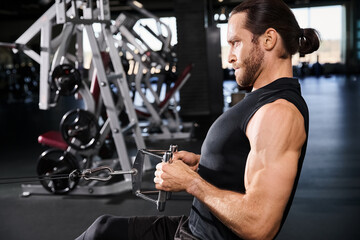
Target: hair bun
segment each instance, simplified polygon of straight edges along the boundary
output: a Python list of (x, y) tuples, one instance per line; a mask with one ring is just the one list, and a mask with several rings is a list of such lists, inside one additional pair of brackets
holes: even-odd
[(299, 39), (299, 53), (302, 54), (309, 54), (319, 49), (320, 43), (320, 39), (319, 34), (315, 29), (311, 28), (303, 28), (305, 29), (300, 29), (301, 31)]

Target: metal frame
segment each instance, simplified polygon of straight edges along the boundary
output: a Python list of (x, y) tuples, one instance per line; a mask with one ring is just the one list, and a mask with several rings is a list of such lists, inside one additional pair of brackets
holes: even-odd
[[(49, 72), (51, 72), (57, 64), (69, 58), (66, 52), (69, 44), (68, 40), (73, 34), (77, 26), (81, 25), (87, 33), (93, 56), (92, 62), (97, 81), (100, 87), (101, 100), (105, 106), (108, 118), (102, 130), (101, 131), (106, 133), (110, 129), (112, 133), (118, 156), (118, 161), (122, 170), (131, 169), (131, 165), (132, 161), (129, 157), (123, 133), (131, 131), (136, 143), (137, 149), (144, 149), (145, 145), (132, 101), (129, 94), (129, 88), (127, 84), (126, 75), (123, 69), (118, 52), (114, 44), (114, 40), (110, 28), (110, 15), (109, 2), (106, 0), (98, 0), (96, 6), (92, 1), (88, 1), (85, 5), (81, 5), (81, 1), (57, 0), (54, 5), (20, 37), (16, 41), (16, 43), (25, 45), (31, 40), (34, 35), (40, 31), (41, 35), (41, 49), (40, 56), (36, 55), (33, 50), (24, 51), (27, 55), (31, 57), (40, 64), (40, 95), (39, 108), (45, 110), (55, 105), (50, 102)], [(131, 189), (131, 176), (125, 176), (123, 181), (109, 185), (98, 186), (95, 184), (83, 186), (78, 186), (69, 194), (73, 195), (104, 195), (116, 193)], [(106, 47), (109, 49), (111, 61), (114, 67), (115, 72), (114, 76), (120, 91), (121, 96), (119, 98), (121, 103), (115, 103), (112, 94), (108, 77), (105, 70), (100, 49)], [(80, 94), (84, 97), (85, 105), (91, 112), (95, 112), (95, 104), (87, 87), (84, 83)], [(24, 195), (48, 193), (40, 185), (22, 185)], [(126, 128), (122, 129), (118, 116), (120, 112), (119, 106), (124, 107), (129, 117), (130, 123)], [(53, 24), (55, 24), (55, 18), (57, 23), (64, 24), (63, 30), (59, 37), (51, 40), (51, 30)], [(94, 23), (102, 23), (102, 29), (101, 36), (96, 38), (92, 25)], [(144, 166), (144, 170), (150, 169), (151, 165), (149, 159), (145, 159)], [(83, 16), (80, 18), (77, 14), (77, 8), (81, 6), (83, 10)], [(50, 54), (55, 52), (51, 66), (50, 64)], [(75, 150), (69, 147), (67, 151), (77, 154)], [(68, 41), (59, 41), (60, 36)]]
[[(115, 23), (112, 29), (114, 33), (120, 32), (122, 39), (120, 44), (122, 49), (131, 54), (138, 65), (138, 71), (135, 75), (135, 79), (134, 80), (136, 91), (140, 96), (150, 116), (147, 123), (141, 123), (142, 128), (145, 129), (142, 134), (152, 140), (169, 139), (177, 139), (190, 138), (191, 134), (191, 131), (183, 132), (182, 130), (186, 127), (191, 129), (192, 125), (191, 123), (181, 123), (179, 115), (177, 111), (177, 106), (175, 98), (173, 93), (174, 105), (173, 114), (168, 113), (170, 100), (167, 103), (160, 107), (160, 100), (159, 98), (161, 86), (155, 92), (150, 83), (150, 66), (143, 61), (143, 58), (146, 58), (146, 51), (151, 49), (143, 39), (137, 35), (133, 28), (136, 18), (135, 20), (123, 13), (121, 13), (117, 18)], [(128, 4), (135, 10), (139, 12), (143, 15), (155, 19), (158, 28), (159, 34), (154, 33), (150, 28), (143, 27), (162, 42), (162, 51), (166, 52), (170, 52), (171, 33), (170, 28), (157, 17), (152, 14), (142, 7), (141, 3), (134, 1), (129, 1)], [(152, 52), (155, 56), (156, 62), (163, 70), (167, 66), (167, 62), (161, 56), (154, 52)], [(155, 100), (152, 104), (143, 91), (142, 84), (146, 84), (146, 89), (150, 91)], [(159, 133), (153, 133), (149, 134), (146, 130), (152, 127), (157, 127), (162, 131)], [(184, 85), (190, 76), (190, 74), (188, 74), (178, 87), (178, 91)], [(161, 26), (164, 26), (168, 33), (168, 37), (163, 37)], [(132, 45), (135, 49), (134, 51), (127, 45)], [(137, 39), (141, 41), (142, 45), (141, 45), (135, 40)], [(142, 46), (143, 45), (149, 49), (145, 50)]]

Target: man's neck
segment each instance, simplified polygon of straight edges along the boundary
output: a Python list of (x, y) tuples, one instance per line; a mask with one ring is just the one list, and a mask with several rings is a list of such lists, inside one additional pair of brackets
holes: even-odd
[(265, 61), (262, 69), (253, 86), (252, 92), (253, 91), (254, 91), (269, 84), (274, 81), (280, 78), (287, 77), (292, 78), (293, 76), (292, 65), (291, 58), (283, 59), (277, 58), (277, 59), (269, 61)]

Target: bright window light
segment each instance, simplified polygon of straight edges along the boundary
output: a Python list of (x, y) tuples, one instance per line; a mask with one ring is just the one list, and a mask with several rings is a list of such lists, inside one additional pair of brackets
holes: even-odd
[(293, 64), (296, 65), (301, 62), (305, 62), (312, 63), (316, 62), (317, 56), (319, 56), (319, 63), (334, 63), (343, 62), (341, 49), (343, 38), (342, 39), (343, 21), (343, 7), (340, 5), (336, 5), (334, 6), (319, 7), (303, 8), (293, 9), (294, 14), (297, 19), (299, 24), (301, 28), (314, 28), (318, 30), (322, 41), (320, 47), (318, 51), (312, 54), (306, 56), (302, 59), (299, 58), (299, 55), (295, 55), (293, 59)]
[[(146, 41), (146, 43), (153, 51), (157, 51), (161, 50), (162, 43), (150, 33), (146, 30), (140, 25), (148, 26), (154, 33), (159, 34), (157, 27), (155, 19), (145, 18), (140, 20), (134, 25), (134, 29), (141, 38)], [(173, 46), (177, 44), (177, 38), (176, 17), (164, 17), (159, 19), (165, 24), (168, 25), (171, 31), (171, 45)], [(90, 42), (89, 44), (86, 31), (84, 31), (84, 39), (83, 43), (84, 53), (84, 67), (89, 69), (92, 56), (91, 51)], [(97, 38), (100, 34), (101, 28), (101, 24), (93, 24), (94, 32)], [(161, 30), (164, 35), (167, 36), (166, 28), (162, 26)], [(121, 39), (121, 36), (116, 36), (116, 39)]]
[[(141, 19), (135, 24), (134, 29), (141, 38), (145, 40), (147, 44), (152, 48), (150, 49), (157, 51), (161, 50), (161, 42), (150, 33), (141, 26), (141, 25), (148, 26), (154, 33), (159, 34), (159, 33), (156, 22), (154, 19), (146, 18), (145, 19)], [(168, 25), (171, 31), (171, 45), (173, 45), (177, 44), (177, 37), (176, 18), (174, 17), (164, 17), (159, 19), (165, 24)], [(163, 25), (161, 29), (161, 30), (164, 35), (167, 36), (167, 32), (165, 27)]]

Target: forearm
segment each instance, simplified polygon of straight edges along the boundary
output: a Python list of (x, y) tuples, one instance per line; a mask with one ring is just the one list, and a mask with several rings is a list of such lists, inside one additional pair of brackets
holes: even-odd
[(270, 239), (274, 237), (279, 227), (283, 210), (282, 205), (277, 204), (278, 199), (271, 200), (274, 191), (264, 191), (263, 187), (247, 188), (246, 194), (243, 194), (231, 191), (219, 189), (201, 178), (199, 174), (193, 170), (181, 160), (174, 160), (171, 164), (165, 163), (158, 163), (154, 180), (156, 188), (160, 190), (171, 191), (175, 192), (184, 190), (191, 194), (204, 204), (215, 216), (237, 235), (244, 239)]

